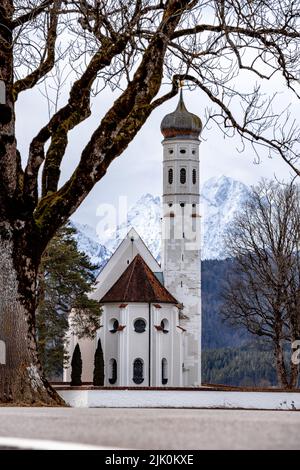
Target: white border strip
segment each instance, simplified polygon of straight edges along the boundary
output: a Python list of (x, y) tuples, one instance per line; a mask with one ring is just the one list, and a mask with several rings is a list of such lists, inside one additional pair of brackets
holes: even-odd
[(9, 437), (0, 437), (0, 451), (2, 447), (12, 448), (22, 450), (120, 450), (120, 449), (109, 447), (95, 446), (86, 444), (78, 443), (47, 440), (41, 440)]
[(72, 407), (87, 408), (87, 407), (120, 408), (215, 408), (233, 409), (235, 408), (246, 409), (290, 410), (300, 410), (300, 393), (270, 392), (247, 392), (225, 391), (184, 391), (134, 390), (58, 390), (59, 395)]

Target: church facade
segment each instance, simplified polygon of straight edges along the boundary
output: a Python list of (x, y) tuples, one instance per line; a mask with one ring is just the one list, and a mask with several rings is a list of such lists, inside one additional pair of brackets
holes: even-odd
[[(136, 231), (132, 228), (100, 273), (97, 279), (97, 286), (92, 295), (102, 307), (101, 326), (94, 340), (77, 338), (70, 330), (69, 341), (69, 355), (71, 359), (76, 344), (79, 343), (83, 363), (82, 382), (93, 382), (94, 356), (98, 341), (101, 340), (105, 366), (105, 386), (176, 387), (198, 386), (201, 382), (201, 308), (199, 182), (199, 137), (202, 127), (200, 119), (186, 109), (181, 92), (179, 102), (175, 111), (165, 116), (161, 124), (161, 129), (163, 136), (163, 181), (162, 240), (161, 266), (154, 258)], [(71, 371), (70, 365), (64, 369), (64, 381), (70, 381)]]

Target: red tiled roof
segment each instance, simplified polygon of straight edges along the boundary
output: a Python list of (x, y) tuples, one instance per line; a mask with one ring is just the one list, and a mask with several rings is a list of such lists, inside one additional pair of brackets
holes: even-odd
[(159, 281), (140, 255), (138, 254), (133, 260), (113, 286), (109, 290), (100, 301), (101, 303), (112, 302), (142, 302), (151, 303), (156, 302), (177, 304), (178, 302)]

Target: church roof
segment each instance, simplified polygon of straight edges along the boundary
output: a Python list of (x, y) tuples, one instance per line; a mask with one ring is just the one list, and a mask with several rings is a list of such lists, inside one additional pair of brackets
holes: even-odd
[(200, 118), (196, 115), (188, 111), (183, 100), (182, 90), (181, 88), (179, 101), (177, 107), (175, 111), (171, 113), (166, 115), (163, 119), (161, 123), (161, 131), (163, 135), (166, 139), (179, 138), (198, 139), (200, 133), (202, 129), (202, 123)]
[(116, 302), (140, 302), (151, 303), (156, 302), (177, 304), (178, 302), (159, 281), (140, 255), (138, 253), (130, 264), (115, 283), (102, 298), (100, 301), (101, 303)]

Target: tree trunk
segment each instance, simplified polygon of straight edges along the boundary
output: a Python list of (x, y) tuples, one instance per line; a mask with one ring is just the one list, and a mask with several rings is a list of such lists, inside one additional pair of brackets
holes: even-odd
[(297, 364), (293, 364), (291, 361), (290, 371), (289, 388), (292, 389), (297, 388), (298, 383), (299, 369), (299, 365)]
[(20, 243), (17, 250), (12, 237), (4, 237), (0, 235), (0, 340), (4, 341), (6, 352), (5, 364), (0, 364), (0, 403), (48, 405), (64, 405), (63, 401), (49, 384), (44, 377), (38, 360), (35, 336), (35, 322), (34, 311), (35, 307), (36, 269), (32, 260), (24, 255), (20, 254)]
[(287, 377), (287, 373), (284, 359), (284, 355), (282, 346), (280, 341), (279, 339), (275, 341), (275, 348), (276, 368), (278, 385), (282, 388), (289, 388), (289, 382)]
[(290, 369), (289, 388), (292, 389), (297, 388), (299, 375), (299, 364), (296, 364), (292, 362), (292, 356), (294, 352), (294, 350), (292, 346), (297, 339), (299, 338), (298, 334), (298, 329), (297, 325), (292, 325), (292, 334), (290, 348), (291, 346), (290, 357)]
[(36, 281), (37, 270), (43, 248), (33, 218), (33, 210), (23, 193), (24, 183), (24, 176), (15, 136), (15, 121), (13, 83), (13, 40), (11, 23), (14, 12), (14, 0), (0, 0), (0, 78), (3, 91), (0, 106), (0, 173), (1, 177), (0, 190), (0, 339), (3, 351), (3, 341), (5, 346), (5, 354), (1, 353), (0, 362), (0, 403), (27, 404), (64, 404), (62, 400), (43, 376), (37, 356), (35, 333)]

